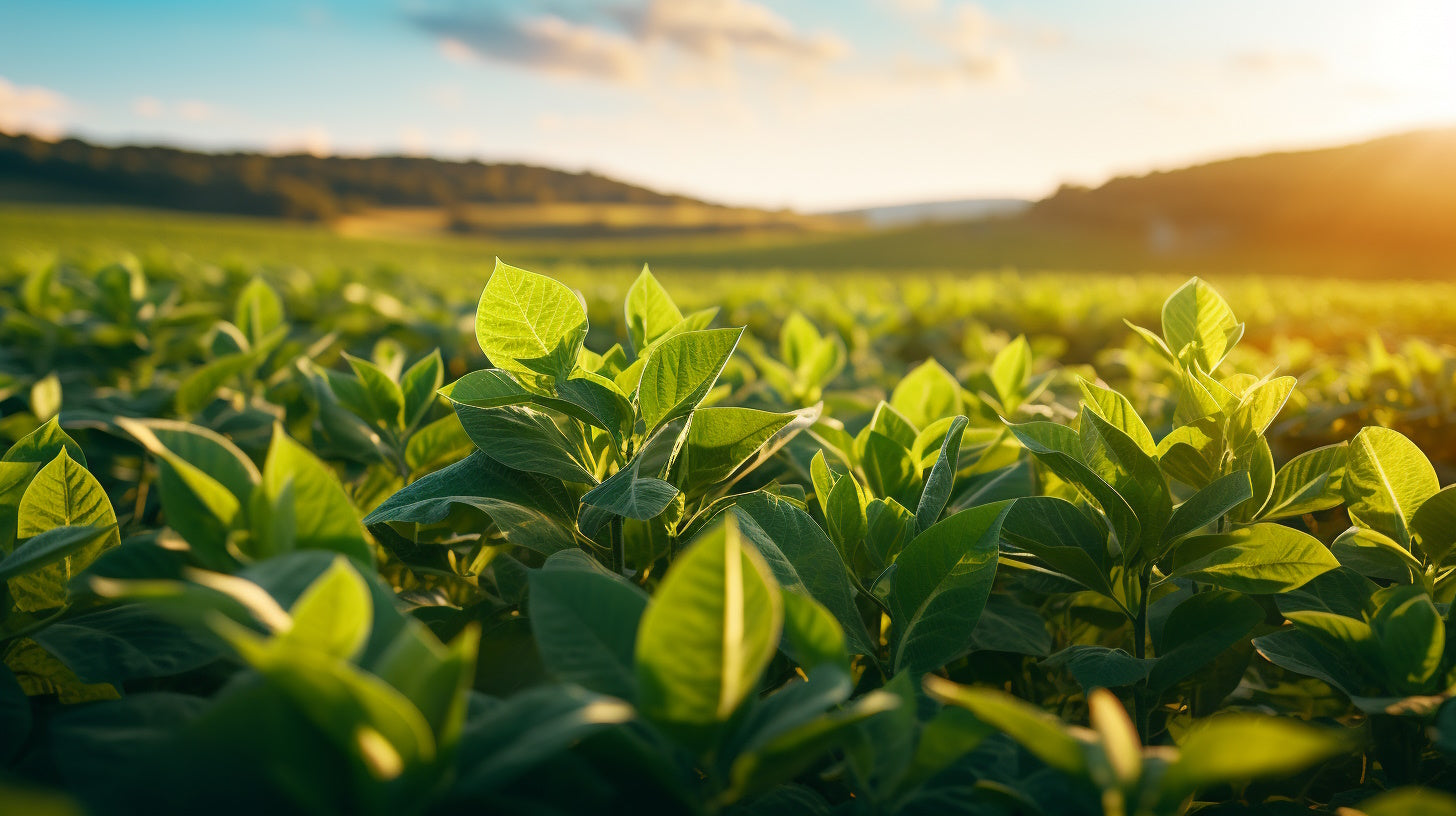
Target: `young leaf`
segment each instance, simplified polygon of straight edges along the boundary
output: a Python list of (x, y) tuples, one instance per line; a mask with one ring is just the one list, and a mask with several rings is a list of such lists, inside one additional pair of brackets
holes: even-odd
[(517, 374), (540, 374), (564, 379), (574, 367), (588, 329), (587, 315), (582, 303), (570, 289), (555, 280), (505, 264), (498, 260), (479, 301), (476, 320), (476, 334), (481, 348), (494, 367)]
[(928, 477), (916, 511), (916, 533), (922, 532), (938, 520), (950, 497), (958, 467), (959, 453), (968, 418), (964, 416), (955, 416), (947, 432), (938, 457)]
[(258, 346), (265, 337), (284, 324), (283, 306), (280, 298), (273, 288), (260, 278), (254, 278), (244, 288), (239, 295), (236, 303), (233, 324), (239, 328), (253, 347)]
[(640, 356), (652, 344), (681, 321), (683, 316), (668, 294), (645, 264), (642, 271), (628, 290), (624, 306), (625, 322), (632, 347)]
[(17, 537), (22, 541), (36, 537), (55, 528), (70, 526), (103, 528), (107, 532), (74, 552), (44, 566), (9, 579), (9, 588), (16, 607), (24, 613), (59, 606), (64, 604), (68, 582), (106, 550), (120, 543), (116, 517), (109, 500), (100, 483), (64, 449), (37, 473), (21, 498), (17, 518)]
[(695, 409), (712, 388), (743, 333), (743, 328), (694, 331), (674, 335), (655, 347), (646, 361), (637, 390), (641, 416), (649, 436), (666, 422), (686, 415)]
[(1169, 348), (1175, 356), (1182, 354), (1185, 348), (1191, 349), (1192, 358), (1202, 370), (1211, 372), (1215, 369), (1242, 336), (1244, 326), (1236, 321), (1232, 311), (1220, 295), (1209, 285), (1195, 277), (1177, 290), (1166, 301), (1162, 310), (1163, 335)]
[(916, 427), (922, 428), (939, 419), (963, 413), (960, 385), (952, 375), (933, 359), (929, 359), (906, 374), (893, 389), (889, 404)]
[(778, 646), (783, 614), (778, 587), (758, 552), (742, 543), (735, 517), (730, 516), (700, 537), (674, 561), (642, 619), (635, 648), (640, 710), (656, 719), (693, 726), (725, 722), (752, 691)]
[(421, 422), (438, 399), (438, 391), (443, 384), (444, 366), (440, 352), (437, 348), (404, 371), (399, 380), (399, 388), (403, 398), (404, 408), (403, 425), (407, 428), (413, 428)]
[(373, 569), (373, 554), (356, 510), (335, 474), (309, 451), (288, 436), (281, 426), (275, 426), (259, 489), (254, 492), (252, 519), (257, 523), (263, 520), (284, 518), (291, 521), (290, 542), (280, 540), (279, 528), (272, 525), (258, 527), (253, 531), (262, 550), (255, 555), (264, 556), (274, 554), (288, 548), (331, 550), (349, 556), (362, 566)]

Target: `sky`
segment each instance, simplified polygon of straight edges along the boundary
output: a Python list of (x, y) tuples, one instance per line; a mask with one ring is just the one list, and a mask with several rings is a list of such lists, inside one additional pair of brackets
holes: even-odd
[(1063, 183), (1095, 185), (1109, 178), (1254, 152), (1333, 145), (1416, 128), (1456, 125), (1456, 3), (1445, 0), (826, 0), (207, 0), (6, 0), (0, 32), (0, 131), (76, 135), (104, 143), (159, 143), (207, 149), (254, 149), (348, 155), (398, 153), (530, 163), (602, 173), (659, 189), (726, 203), (811, 210), (978, 197), (1043, 197)]

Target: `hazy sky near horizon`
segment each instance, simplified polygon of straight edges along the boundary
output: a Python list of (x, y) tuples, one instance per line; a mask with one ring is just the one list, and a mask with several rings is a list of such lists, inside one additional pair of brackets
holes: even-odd
[(1456, 124), (1456, 3), (1439, 0), (1194, 0), (1173, 3), (1154, 0), (462, 0), (257, 0), (249, 2), (6, 0), (0, 27), (0, 130), (74, 134), (99, 141), (348, 154), (403, 153), (518, 161), (596, 171), (652, 187), (732, 203), (813, 209), (984, 196), (1041, 197), (1063, 182), (1095, 184), (1109, 177), (1258, 151), (1335, 144), (1413, 128)]

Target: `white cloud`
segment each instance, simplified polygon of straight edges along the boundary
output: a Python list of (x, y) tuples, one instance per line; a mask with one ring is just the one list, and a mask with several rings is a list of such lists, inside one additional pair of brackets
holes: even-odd
[(26, 132), (45, 138), (56, 138), (64, 132), (65, 126), (64, 117), (72, 106), (64, 96), (52, 90), (37, 86), (17, 86), (0, 76), (0, 131), (15, 133)]
[(140, 118), (153, 119), (162, 115), (165, 109), (164, 103), (155, 97), (145, 96), (134, 99), (131, 106), (134, 114)]
[(746, 0), (652, 0), (645, 7), (622, 12), (621, 16), (638, 40), (645, 42), (665, 42), (700, 57), (715, 60), (724, 60), (739, 52), (792, 61), (825, 61), (840, 58), (849, 52), (848, 44), (833, 34), (799, 32), (786, 20), (765, 6)]

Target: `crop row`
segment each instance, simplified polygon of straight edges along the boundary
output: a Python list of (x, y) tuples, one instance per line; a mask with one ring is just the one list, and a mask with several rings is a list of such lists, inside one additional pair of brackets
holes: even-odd
[(0, 796), (63, 812), (491, 812), (1182, 813), (1209, 802), (1397, 814), (1419, 805), (1450, 814), (1456, 653), (1445, 648), (1456, 573), (1456, 494), (1410, 436), (1440, 438), (1452, 369), (1441, 352), (1415, 345), (1396, 357), (1371, 344), (1364, 367), (1298, 378), (1247, 367), (1268, 357), (1238, 349), (1246, 327), (1213, 288), (1194, 278), (1166, 299), (1156, 331), (1129, 323), (1127, 343), (1073, 367), (1054, 365), (1055, 342), (963, 329), (948, 367), (919, 351), (946, 348), (933, 329), (861, 308), (830, 325), (791, 311), (768, 332), (726, 327), (717, 307), (685, 312), (646, 269), (628, 289), (620, 316), (593, 327), (584, 298), (557, 280), (498, 263), (469, 322), (435, 299), (340, 283), (337, 309), (253, 278), (224, 306), (184, 280), (149, 280), (138, 264), (88, 269), (39, 264), (5, 291), (0, 431), (14, 440), (0, 463), (0, 655)]

